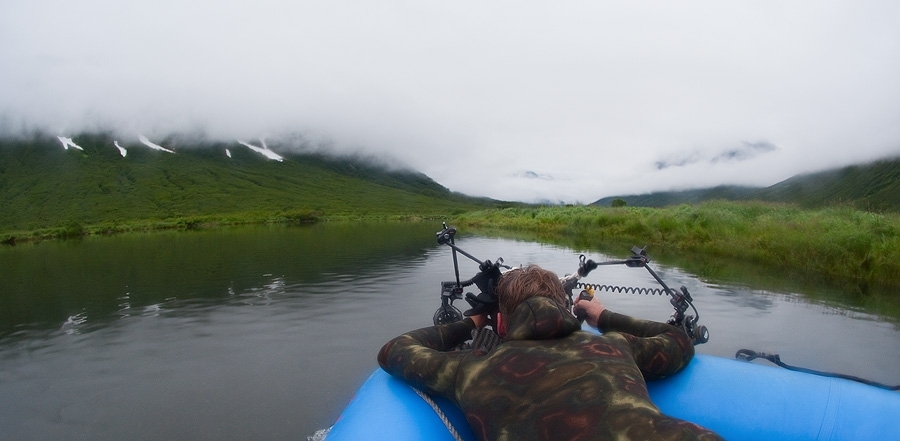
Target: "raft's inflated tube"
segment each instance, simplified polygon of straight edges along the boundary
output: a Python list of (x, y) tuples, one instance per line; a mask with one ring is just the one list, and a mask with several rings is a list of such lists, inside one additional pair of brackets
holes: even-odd
[[(685, 370), (667, 379), (649, 382), (648, 389), (653, 400), (664, 413), (696, 423), (715, 431), (730, 441), (770, 439), (787, 440), (872, 440), (896, 439), (900, 434), (900, 394), (847, 380), (795, 372), (774, 367), (698, 354)], [(370, 376), (344, 411), (327, 436), (326, 441), (372, 440), (413, 441), (453, 441), (452, 437), (432, 408), (408, 386), (379, 369)], [(476, 441), (459, 409), (447, 400), (435, 399), (464, 440)]]
[[(360, 388), (357, 393), (328, 434), (325, 441), (360, 441), (364, 440), (379, 441), (385, 440), (398, 441), (454, 441), (453, 437), (433, 408), (417, 395), (413, 389), (400, 380), (394, 378), (381, 369), (377, 369)], [(432, 397), (465, 441), (477, 441), (459, 408), (447, 400), (439, 397)]]

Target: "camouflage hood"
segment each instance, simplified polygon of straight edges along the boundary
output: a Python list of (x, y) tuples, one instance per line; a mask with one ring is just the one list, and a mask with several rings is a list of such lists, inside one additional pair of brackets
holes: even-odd
[(564, 307), (546, 297), (533, 297), (526, 300), (519, 305), (507, 320), (507, 332), (505, 340), (539, 340), (563, 338), (581, 329), (581, 323)]

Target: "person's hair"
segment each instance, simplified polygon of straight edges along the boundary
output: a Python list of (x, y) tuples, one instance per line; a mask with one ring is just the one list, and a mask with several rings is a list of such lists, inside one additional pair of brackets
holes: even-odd
[(548, 297), (561, 305), (566, 305), (566, 294), (557, 275), (536, 265), (529, 265), (519, 269), (515, 269), (508, 271), (502, 275), (498, 283), (497, 289), (500, 311), (505, 314), (510, 314), (526, 299), (536, 296)]

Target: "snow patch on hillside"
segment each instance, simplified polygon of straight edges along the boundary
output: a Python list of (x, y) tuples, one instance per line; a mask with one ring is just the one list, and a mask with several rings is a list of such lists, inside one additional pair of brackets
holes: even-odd
[(126, 157), (127, 153), (127, 150), (121, 146), (119, 144), (117, 140), (113, 142), (115, 146), (119, 151), (122, 157)]
[(66, 150), (70, 147), (83, 151), (84, 149), (78, 145), (74, 143), (74, 141), (70, 138), (65, 137), (61, 136), (57, 137), (62, 144), (65, 150)]
[(175, 152), (171, 150), (158, 145), (151, 142), (148, 138), (143, 135), (139, 135), (139, 140), (144, 144), (153, 149), (162, 151), (175, 154)]
[(247, 147), (256, 152), (261, 154), (270, 159), (278, 161), (283, 163), (283, 157), (272, 151), (267, 147), (264, 141), (261, 141), (262, 147), (258, 147), (242, 141), (237, 141), (241, 144)]

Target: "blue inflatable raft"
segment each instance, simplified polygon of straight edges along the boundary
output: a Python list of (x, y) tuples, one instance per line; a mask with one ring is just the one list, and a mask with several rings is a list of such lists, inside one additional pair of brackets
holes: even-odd
[[(699, 424), (716, 431), (728, 440), (885, 440), (900, 439), (900, 393), (841, 379), (796, 372), (775, 367), (698, 354), (685, 370), (667, 379), (647, 383), (651, 398), (664, 413)], [(409, 386), (378, 369), (368, 378), (327, 435), (326, 441), (372, 440), (413, 441), (453, 441), (453, 437), (434, 409)], [(464, 441), (476, 441), (474, 435), (469, 428), (460, 410), (446, 399), (434, 399)]]
[[(696, 355), (689, 365), (676, 375), (647, 384), (651, 399), (663, 413), (707, 427), (731, 441), (750, 440), (900, 440), (900, 393), (847, 379), (704, 355)], [(325, 441), (389, 440), (394, 441), (455, 441), (448, 424), (466, 441), (476, 440), (460, 410), (447, 399), (433, 398), (439, 412), (415, 390), (379, 369), (370, 376), (326, 436)], [(571, 294), (581, 278), (600, 265), (620, 264), (646, 268), (670, 298), (670, 303), (676, 308), (671, 323), (680, 326), (697, 345), (709, 339), (705, 326), (697, 324), (698, 313), (686, 288), (672, 290), (647, 264), (650, 260), (643, 248), (634, 247), (630, 258), (620, 261), (594, 262), (581, 255), (577, 272), (560, 279), (564, 289)], [(442, 282), (443, 307), (435, 313), (434, 324), (440, 323), (450, 298), (461, 299), (462, 287), (478, 283), (478, 276), (464, 283), (458, 280), (457, 251), (476, 261), (483, 273), (503, 262), (482, 262), (457, 248), (453, 240), (456, 230), (445, 226), (438, 234), (438, 243), (452, 247), (457, 282)], [(462, 319), (461, 315), (451, 314), (447, 322)], [(685, 316), (688, 307), (692, 308), (697, 316)]]

